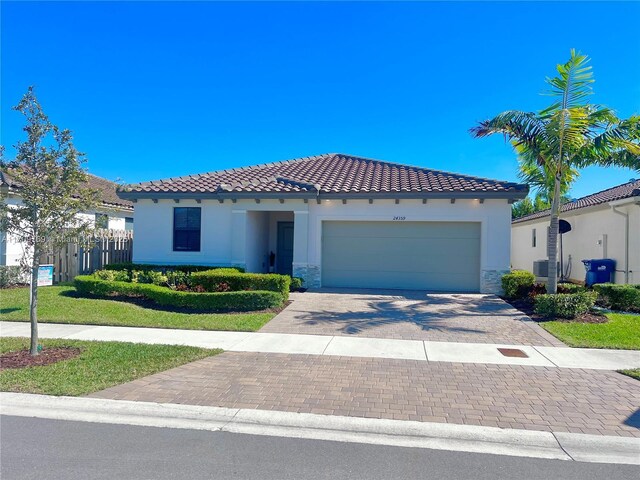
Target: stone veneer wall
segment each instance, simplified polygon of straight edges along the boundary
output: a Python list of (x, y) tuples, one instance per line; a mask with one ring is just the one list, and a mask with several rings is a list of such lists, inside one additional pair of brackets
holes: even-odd
[(293, 264), (293, 276), (303, 278), (304, 282), (303, 286), (306, 288), (316, 288), (320, 287), (320, 265), (297, 265)]
[[(502, 288), (501, 279), (504, 274), (509, 273), (510, 270), (483, 270), (481, 276), (481, 282), (480, 289), (481, 293), (486, 293), (500, 295), (503, 293)], [(293, 265), (293, 276), (303, 278), (305, 288), (320, 288), (320, 265)]]
[(480, 289), (481, 293), (487, 293), (499, 295), (503, 294), (501, 279), (503, 275), (510, 272), (510, 270), (484, 270), (481, 272), (481, 276)]

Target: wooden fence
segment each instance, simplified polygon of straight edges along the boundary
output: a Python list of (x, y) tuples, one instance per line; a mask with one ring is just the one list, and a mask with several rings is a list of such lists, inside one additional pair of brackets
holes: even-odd
[(96, 232), (90, 243), (85, 245), (73, 242), (68, 243), (57, 252), (43, 255), (40, 260), (40, 265), (54, 264), (54, 283), (67, 282), (71, 281), (78, 275), (89, 274), (101, 269), (108, 264), (127, 262), (132, 262), (133, 240), (133, 232), (121, 230), (101, 230)]

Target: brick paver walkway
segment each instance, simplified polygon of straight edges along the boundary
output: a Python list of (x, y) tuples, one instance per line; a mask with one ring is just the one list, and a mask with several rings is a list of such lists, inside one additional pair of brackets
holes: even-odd
[(510, 344), (546, 346), (565, 346), (533, 322), (524, 322), (525, 315), (497, 297), (489, 295), (459, 294), (427, 294), (423, 292), (383, 291), (353, 291), (345, 290), (338, 293), (319, 291), (291, 294), (292, 304), (263, 327), (260, 332), (330, 335), (360, 336), (364, 337), (451, 342)]
[(493, 426), (497, 427), (640, 437), (640, 382), (614, 372), (557, 368), (445, 363), (401, 360), (303, 355), (228, 352), (93, 394), (93, 397), (130, 400), (286, 411)]

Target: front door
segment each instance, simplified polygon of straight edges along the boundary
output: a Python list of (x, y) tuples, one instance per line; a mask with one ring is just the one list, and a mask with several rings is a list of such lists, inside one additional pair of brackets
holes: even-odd
[(277, 252), (276, 255), (276, 273), (290, 275), (292, 274), (293, 251), (294, 235), (294, 222), (278, 222)]

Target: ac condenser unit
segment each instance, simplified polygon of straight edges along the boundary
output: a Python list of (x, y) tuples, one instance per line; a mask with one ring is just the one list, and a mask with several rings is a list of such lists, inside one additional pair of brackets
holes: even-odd
[[(536, 277), (548, 277), (548, 260), (538, 260), (533, 262), (533, 272)], [(558, 261), (557, 271), (559, 277), (560, 274), (560, 263)]]

